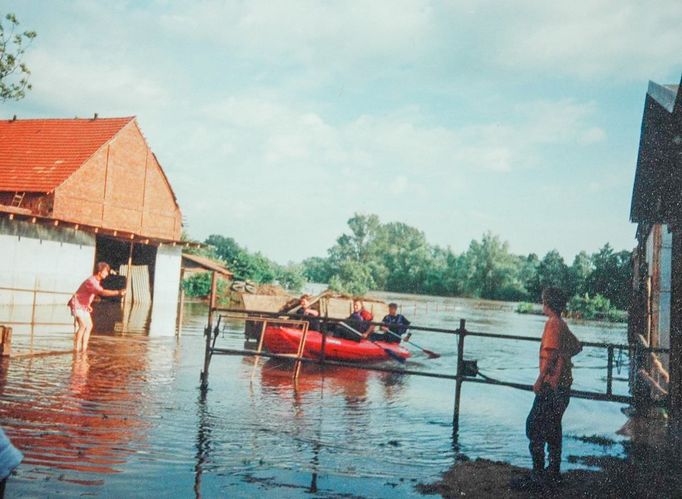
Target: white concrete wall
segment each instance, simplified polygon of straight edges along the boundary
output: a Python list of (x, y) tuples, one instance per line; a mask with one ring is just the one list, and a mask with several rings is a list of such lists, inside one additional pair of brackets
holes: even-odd
[[(91, 275), (95, 254), (95, 237), (89, 234), (56, 228), (37, 227), (27, 222), (4, 220), (0, 225), (0, 288), (39, 290), (36, 294), (36, 322), (62, 322), (70, 320), (66, 304), (69, 297), (64, 294), (47, 294), (39, 291), (50, 291), (73, 293), (84, 279)], [(21, 322), (30, 321), (32, 314), (33, 292), (0, 289), (0, 322)]]
[(181, 248), (167, 245), (163, 245), (158, 248), (154, 276), (153, 303), (149, 335), (166, 336), (175, 334), (180, 281), (181, 261)]

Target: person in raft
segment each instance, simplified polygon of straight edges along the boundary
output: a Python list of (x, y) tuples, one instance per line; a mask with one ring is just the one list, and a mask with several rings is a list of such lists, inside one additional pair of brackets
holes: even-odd
[[(383, 325), (380, 328), (383, 333), (374, 333), (371, 338), (373, 340), (378, 340), (390, 343), (400, 343), (402, 339), (402, 335), (406, 332), (411, 322), (402, 315), (398, 313), (398, 305), (395, 303), (390, 303), (388, 306), (389, 313), (382, 320)], [(405, 339), (408, 342), (410, 335), (409, 332)]]
[(296, 311), (296, 315), (302, 316), (301, 320), (305, 320), (309, 323), (309, 328), (313, 330), (319, 331), (320, 327), (319, 320), (319, 311), (312, 309), (310, 303), (310, 296), (307, 294), (305, 294), (300, 297), (299, 306), (298, 310)]
[[(545, 324), (540, 346), (539, 365), (539, 374), (533, 386), (535, 398), (526, 423), (526, 434), (530, 442), (529, 447), (533, 466), (529, 484), (534, 486), (543, 481), (556, 484), (560, 479), (560, 470), (562, 446), (562, 417), (569, 403), (572, 378), (570, 358), (582, 349), (579, 342), (561, 317), (567, 301), (565, 294), (559, 288), (547, 288), (542, 292), (543, 312), (548, 318)], [(549, 462), (545, 470), (545, 444), (547, 445)]]
[(91, 315), (92, 309), (91, 305), (96, 295), (107, 297), (122, 296), (125, 294), (125, 290), (108, 290), (103, 288), (101, 282), (110, 274), (110, 267), (108, 263), (102, 262), (98, 262), (95, 269), (95, 273), (83, 282), (71, 298), (68, 303), (72, 315), (74, 319), (76, 330), (74, 341), (74, 347), (75, 351), (83, 351), (87, 350), (90, 335), (93, 325)]
[(347, 324), (362, 334), (361, 337), (350, 331), (346, 331), (345, 328), (342, 334), (345, 338), (359, 341), (362, 339), (368, 339), (370, 335), (374, 332), (375, 326), (370, 323), (373, 319), (373, 314), (364, 307), (364, 303), (359, 299), (355, 299), (353, 302), (353, 311), (347, 319)]

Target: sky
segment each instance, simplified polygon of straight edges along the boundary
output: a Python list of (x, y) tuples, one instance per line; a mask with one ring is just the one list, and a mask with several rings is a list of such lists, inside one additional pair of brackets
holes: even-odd
[(39, 32), (26, 55), (34, 88), (22, 102), (0, 103), (0, 116), (49, 117), (134, 116), (168, 176), (180, 204), (187, 233), (196, 240), (220, 233), (281, 263), (325, 255), (355, 213), (377, 214), (383, 222), (400, 221), (423, 230), (429, 242), (461, 252), (488, 230), (508, 242), (513, 254), (544, 253), (556, 248), (569, 263), (579, 250), (593, 252), (608, 242), (617, 249), (631, 249), (635, 244), (629, 210), (647, 82), (679, 83), (682, 72), (682, 1), (662, 0), (654, 4), (626, 0), (528, 1), (461, 1), (379, 0), (350, 2), (318, 1), (60, 1), (2, 0), (0, 12), (14, 12), (24, 28)]

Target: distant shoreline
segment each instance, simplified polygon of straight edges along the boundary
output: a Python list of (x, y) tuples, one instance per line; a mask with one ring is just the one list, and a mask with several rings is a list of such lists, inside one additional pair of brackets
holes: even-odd
[[(602, 313), (598, 312), (587, 316), (579, 312), (567, 312), (563, 315), (569, 319), (599, 322), (618, 323), (628, 323), (628, 315), (627, 311), (617, 310), (610, 310), (612, 311)], [(540, 304), (535, 304), (524, 302), (520, 302), (515, 309), (516, 313), (528, 315), (537, 315), (542, 316), (544, 313)]]

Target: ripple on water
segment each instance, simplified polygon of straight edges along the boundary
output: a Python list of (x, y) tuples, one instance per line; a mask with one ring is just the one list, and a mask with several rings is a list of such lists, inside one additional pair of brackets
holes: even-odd
[[(135, 495), (152, 487), (162, 495), (193, 495), (195, 486), (207, 496), (252, 496), (263, 491), (276, 491), (278, 496), (298, 497), (310, 487), (311, 475), (319, 479), (318, 497), (361, 494), (365, 496), (413, 495), (410, 479), (425, 481), (436, 477), (452, 463), (457, 452), (528, 464), (523, 424), (530, 402), (530, 395), (500, 388), (464, 385), (459, 442), (452, 442), (451, 426), (454, 385), (452, 381), (334, 367), (305, 366), (297, 382), (293, 382), (291, 364), (234, 357), (214, 357), (211, 366), (210, 390), (204, 399), (197, 388), (199, 371), (203, 363), (203, 309), (185, 315), (185, 327), (180, 339), (102, 335), (94, 336), (88, 354), (16, 359), (0, 369), (0, 419), (17, 445), (25, 452), (26, 461), (12, 481), (20, 492), (38, 496), (56, 493), (75, 495), (113, 491), (120, 496)], [(507, 343), (503, 345), (467, 337), (467, 358), (477, 358), (482, 371), (496, 377), (530, 383), (537, 367), (537, 343)], [(461, 314), (471, 312), (470, 329), (526, 334), (541, 328), (542, 321), (488, 308), (468, 309), (465, 301), (456, 301), (457, 310), (433, 316), (430, 324), (418, 316), (414, 322), (437, 327), (454, 327)], [(414, 335), (419, 344), (442, 354), (439, 359), (428, 359), (416, 349), (409, 365), (413, 369), (453, 374), (456, 361), (456, 337), (420, 332)], [(593, 432), (595, 406), (572, 401), (566, 419), (566, 432)], [(593, 390), (604, 383), (595, 367), (605, 364), (605, 356), (591, 351), (576, 367), (576, 382)], [(219, 340), (221, 347), (242, 348), (244, 340), (241, 325), (231, 323)], [(623, 419), (617, 408), (606, 410), (600, 406), (599, 430), (619, 427)], [(566, 443), (567, 453), (580, 454), (592, 449), (574, 438)], [(586, 340), (614, 332), (580, 330)]]

